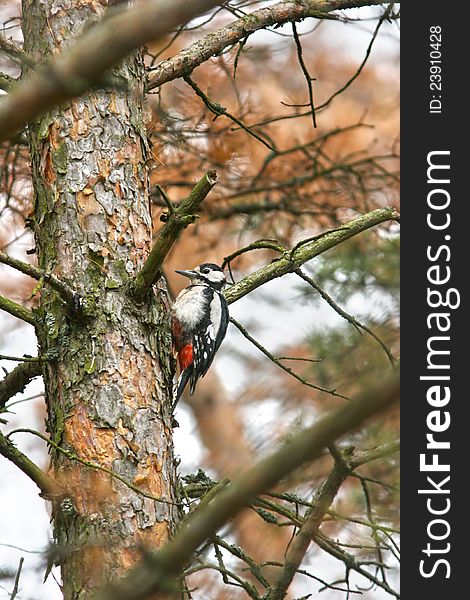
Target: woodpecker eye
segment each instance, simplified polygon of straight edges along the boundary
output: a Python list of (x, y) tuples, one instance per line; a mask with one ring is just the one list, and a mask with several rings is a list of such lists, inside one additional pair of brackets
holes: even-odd
[(210, 270), (208, 268), (204, 268), (200, 271), (204, 274), (208, 274)]

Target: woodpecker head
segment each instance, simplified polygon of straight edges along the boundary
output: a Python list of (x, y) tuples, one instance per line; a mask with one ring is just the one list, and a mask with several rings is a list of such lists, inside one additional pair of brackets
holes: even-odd
[(222, 290), (226, 283), (226, 278), (221, 268), (217, 265), (213, 263), (204, 263), (191, 270), (176, 270), (176, 272), (190, 279), (191, 281), (191, 285), (207, 285), (217, 290)]

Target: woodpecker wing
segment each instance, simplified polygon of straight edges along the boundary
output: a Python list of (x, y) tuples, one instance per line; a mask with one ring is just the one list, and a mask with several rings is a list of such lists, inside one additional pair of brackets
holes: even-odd
[(220, 324), (218, 329), (216, 333), (216, 337), (214, 349), (214, 355), (218, 350), (226, 334), (227, 329), (229, 321), (229, 312), (227, 303), (225, 298), (221, 292), (214, 293), (219, 297), (220, 305)]
[(221, 293), (210, 288), (205, 291), (209, 307), (207, 315), (202, 321), (198, 330), (193, 333), (194, 359), (193, 368), (190, 381), (190, 393), (193, 393), (198, 379), (204, 376), (207, 372), (221, 343), (225, 336), (228, 324), (229, 316), (227, 302)]

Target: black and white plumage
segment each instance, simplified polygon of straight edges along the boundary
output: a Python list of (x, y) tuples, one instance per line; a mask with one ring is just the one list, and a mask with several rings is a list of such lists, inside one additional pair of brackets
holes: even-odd
[(179, 270), (175, 272), (188, 277), (191, 281), (190, 285), (182, 290), (175, 300), (172, 309), (172, 330), (174, 343), (178, 356), (180, 368), (180, 374), (176, 388), (175, 403), (179, 400), (188, 382), (190, 394), (193, 394), (198, 380), (206, 374), (225, 336), (228, 324), (229, 316), (228, 307), (222, 291), (226, 284), (226, 278), (221, 268), (212, 263), (204, 263), (191, 270), (185, 271)]

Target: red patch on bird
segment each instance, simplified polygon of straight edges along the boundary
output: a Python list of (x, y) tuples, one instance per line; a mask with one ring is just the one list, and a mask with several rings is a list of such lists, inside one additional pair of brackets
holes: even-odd
[(193, 360), (193, 348), (192, 344), (187, 344), (182, 347), (178, 354), (180, 369), (183, 370), (192, 364)]

